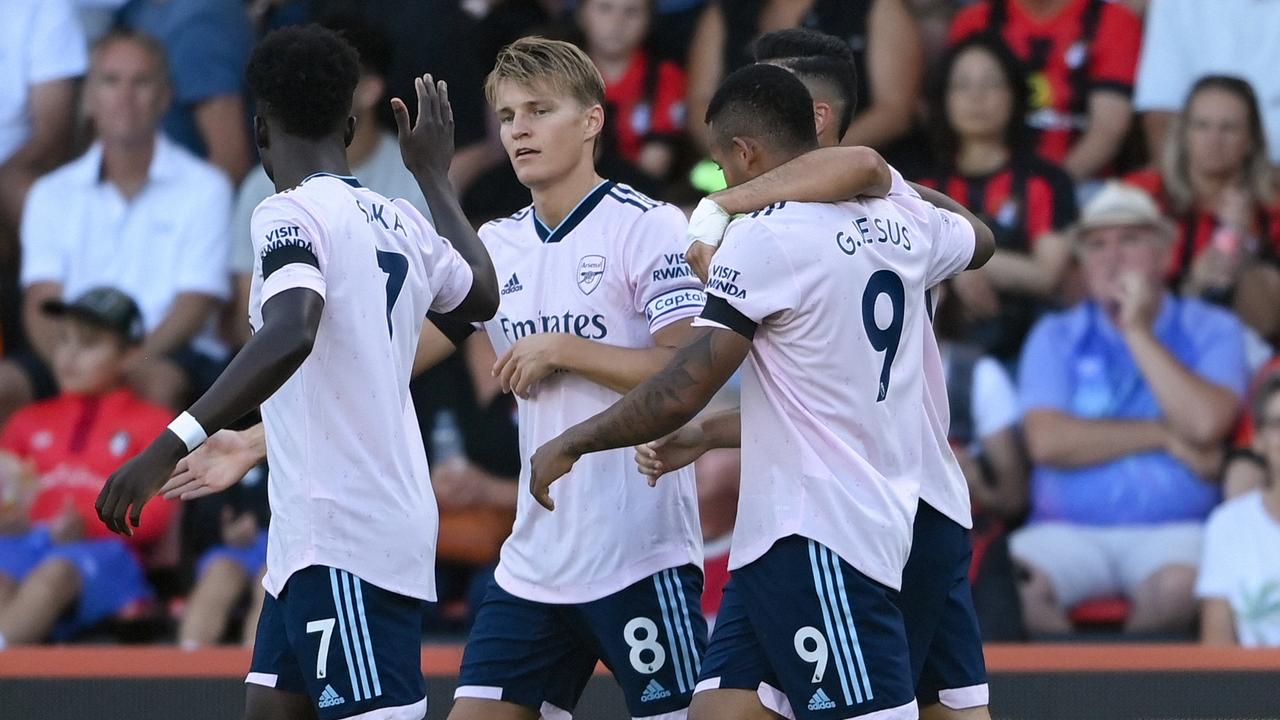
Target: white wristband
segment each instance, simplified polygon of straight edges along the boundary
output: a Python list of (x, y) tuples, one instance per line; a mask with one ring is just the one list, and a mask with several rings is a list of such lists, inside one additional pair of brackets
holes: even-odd
[(712, 247), (718, 247), (731, 220), (730, 215), (714, 201), (709, 198), (703, 198), (696, 207), (691, 215), (688, 223), (686, 252), (696, 242), (701, 242)]
[(194, 417), (187, 412), (183, 412), (168, 425), (168, 429), (180, 438), (187, 447), (188, 452), (192, 452), (207, 440), (207, 432)]

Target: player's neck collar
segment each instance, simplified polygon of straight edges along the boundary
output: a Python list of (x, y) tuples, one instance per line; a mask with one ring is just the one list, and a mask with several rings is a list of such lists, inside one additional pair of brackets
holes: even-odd
[(591, 213), (594, 208), (600, 203), (614, 185), (613, 181), (603, 180), (585, 196), (578, 203), (555, 228), (549, 228), (538, 218), (536, 209), (531, 213), (535, 230), (540, 240), (544, 243), (555, 243), (560, 241)]
[(320, 177), (330, 177), (341, 181), (352, 187), (358, 188), (363, 187), (355, 176), (346, 176), (325, 172), (316, 172), (306, 177), (302, 182), (304, 183), (313, 178)]

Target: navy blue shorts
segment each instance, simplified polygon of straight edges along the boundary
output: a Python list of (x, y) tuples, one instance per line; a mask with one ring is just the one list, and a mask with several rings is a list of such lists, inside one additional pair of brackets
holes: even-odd
[(464, 654), (456, 697), (501, 700), (534, 709), (546, 717), (569, 717), (599, 660), (609, 668), (623, 690), (630, 715), (642, 718), (679, 712), (689, 706), (706, 643), (706, 627), (700, 604), (703, 581), (701, 570), (691, 565), (665, 570), (599, 600), (578, 604), (544, 604), (516, 597), (492, 581), (479, 608)]
[(824, 545), (797, 535), (778, 540), (762, 557), (732, 572), (704, 661), (698, 691), (736, 689), (757, 691), (764, 706), (786, 717), (808, 720), (842, 720), (875, 714), (877, 720), (917, 717), (905, 632), (894, 591), (864, 576)]
[(310, 697), (321, 720), (338, 720), (378, 710), (377, 720), (420, 720), (426, 713), (426, 686), (421, 670), (421, 625), (425, 602), (378, 588), (347, 572), (324, 566), (310, 566), (291, 575), (279, 597), (266, 594), (258, 626), (248, 682)]
[(152, 593), (141, 564), (123, 540), (114, 537), (56, 544), (46, 527), (41, 526), (21, 535), (0, 537), (0, 573), (19, 583), (41, 564), (51, 559), (63, 559), (73, 564), (79, 573), (82, 584), (80, 594), (72, 608), (60, 619), (51, 632), (52, 640), (64, 640), (119, 613), (131, 603), (151, 599)]
[(916, 681), (917, 697), (921, 708), (940, 702), (947, 707), (957, 710), (988, 705), (988, 690), (982, 642), (968, 575), (973, 551), (969, 531), (921, 500), (915, 517), (912, 549), (904, 569), (902, 587), (898, 600), (906, 627), (913, 677)]

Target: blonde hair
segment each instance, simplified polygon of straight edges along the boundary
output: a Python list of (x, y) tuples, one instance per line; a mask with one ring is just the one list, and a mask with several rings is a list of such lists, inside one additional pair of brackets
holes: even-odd
[(1233, 95), (1245, 105), (1247, 110), (1247, 124), (1252, 146), (1241, 167), (1244, 186), (1253, 201), (1260, 206), (1269, 206), (1275, 199), (1275, 185), (1259, 105), (1252, 87), (1245, 81), (1236, 77), (1211, 75), (1200, 78), (1193, 86), (1182, 109), (1174, 119), (1161, 157), (1160, 170), (1166, 194), (1174, 211), (1185, 212), (1192, 208), (1196, 200), (1191, 182), (1186, 134), (1189, 115), (1192, 102), (1202, 91), (1217, 90)]
[(510, 81), (524, 87), (544, 83), (572, 97), (585, 107), (604, 104), (605, 88), (602, 76), (587, 55), (579, 47), (566, 42), (534, 36), (519, 39), (503, 48), (498, 54), (494, 67), (485, 80), (485, 96), (490, 105), (496, 107), (498, 86), (503, 81)]

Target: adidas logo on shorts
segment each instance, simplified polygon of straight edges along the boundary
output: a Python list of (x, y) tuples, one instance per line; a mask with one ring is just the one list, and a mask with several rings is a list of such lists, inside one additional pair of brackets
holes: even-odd
[(651, 679), (644, 691), (641, 697), (641, 702), (649, 702), (666, 698), (671, 697), (671, 692), (665, 688), (655, 680)]
[(518, 279), (517, 275), (513, 273), (508, 282), (504, 285), (500, 291), (500, 295), (503, 296), (520, 291), (524, 288)]
[(344, 704), (345, 699), (337, 693), (331, 685), (326, 685), (318, 701), (318, 707), (322, 709)]
[(835, 708), (836, 704), (832, 701), (822, 688), (819, 688), (810, 699), (807, 706), (810, 711), (829, 709)]

